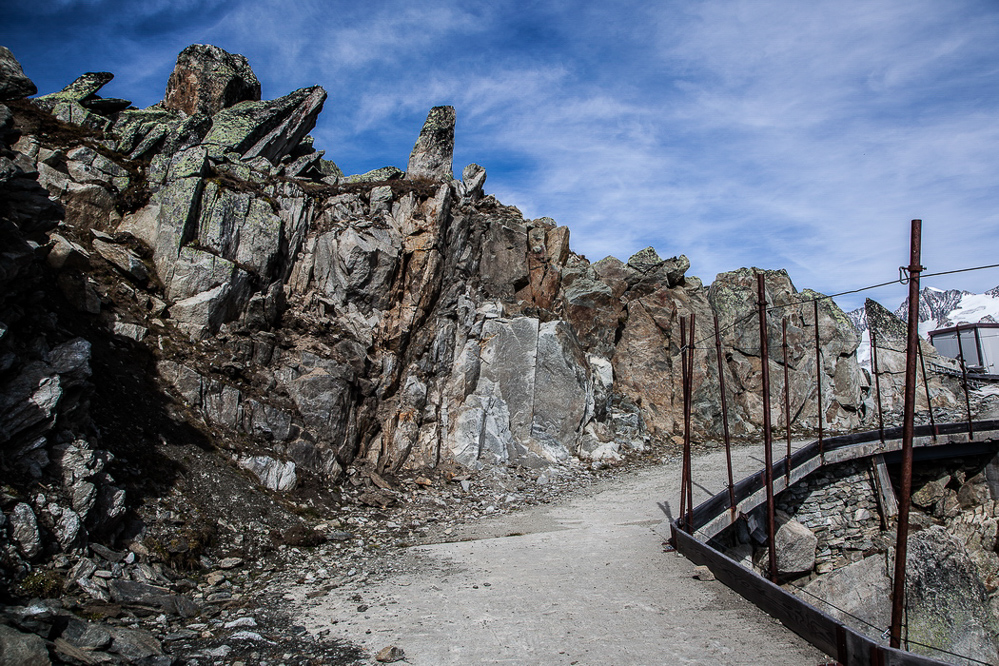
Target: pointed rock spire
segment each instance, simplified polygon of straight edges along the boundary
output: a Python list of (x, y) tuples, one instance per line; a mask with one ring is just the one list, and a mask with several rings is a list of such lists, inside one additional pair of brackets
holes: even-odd
[(448, 181), (452, 179), (452, 162), (454, 145), (455, 109), (451, 106), (438, 106), (431, 109), (425, 122), (409, 159), (406, 179), (424, 178), (436, 181)]

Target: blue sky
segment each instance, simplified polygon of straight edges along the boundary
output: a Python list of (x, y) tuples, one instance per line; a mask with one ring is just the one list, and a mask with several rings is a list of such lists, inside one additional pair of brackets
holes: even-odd
[[(318, 83), (330, 93), (314, 134), (317, 146), (350, 174), (390, 164), (403, 168), (429, 107), (449, 103), (458, 109), (455, 170), (475, 161), (488, 169), (487, 191), (531, 218), (548, 216), (571, 229), (572, 248), (594, 261), (610, 254), (622, 259), (651, 244), (664, 257), (684, 253), (692, 260), (690, 273), (710, 282), (718, 272), (745, 266), (787, 269), (797, 287), (832, 293), (893, 279), (908, 260), (909, 219), (923, 218), (923, 263), (931, 272), (999, 262), (999, 3), (988, 1), (723, 0), (476, 2), (377, 2), (233, 0), (5, 0), (0, 35), (44, 94), (57, 90), (85, 71), (112, 71), (117, 77), (101, 92), (147, 106), (160, 100), (178, 53), (190, 43), (210, 43), (247, 56), (268, 99)], [(926, 280), (931, 286), (981, 291), (999, 285), (999, 269)], [(904, 286), (838, 299), (849, 310), (869, 294), (893, 308), (904, 298)]]

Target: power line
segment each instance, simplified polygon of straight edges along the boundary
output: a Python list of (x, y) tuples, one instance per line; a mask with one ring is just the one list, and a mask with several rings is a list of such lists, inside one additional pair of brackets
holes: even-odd
[[(894, 280), (827, 295), (806, 299), (801, 299), (796, 302), (782, 305), (772, 305), (767, 308), (768, 314), (790, 307), (794, 307), (824, 300), (830, 300), (841, 296), (859, 293), (896, 284), (903, 285), (907, 283), (907, 279), (901, 277)], [(919, 277), (924, 278), (990, 269), (999, 268), (999, 264), (983, 265), (933, 273), (924, 273)], [(696, 349), (711, 349), (706, 347), (697, 347), (702, 343), (710, 340), (715, 336), (712, 334), (694, 342), (689, 343), (680, 349), (680, 353), (692, 346)], [(755, 316), (755, 313), (750, 313), (729, 325), (719, 329), (719, 334), (732, 328)]]

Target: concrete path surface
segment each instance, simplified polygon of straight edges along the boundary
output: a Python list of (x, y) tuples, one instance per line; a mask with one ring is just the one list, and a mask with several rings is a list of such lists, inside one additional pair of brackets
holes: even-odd
[[(362, 645), (373, 655), (387, 645), (397, 645), (405, 651), (407, 663), (419, 666), (454, 664), (550, 664), (581, 665), (675, 664), (816, 665), (830, 660), (719, 582), (693, 579), (694, 567), (687, 559), (663, 549), (663, 538), (653, 530), (678, 503), (680, 463), (676, 462), (612, 478), (566, 501), (468, 524), (455, 534), (456, 541), (407, 549), (396, 554), (398, 574), (314, 599), (296, 598), (297, 621), (313, 631), (330, 630), (330, 634)], [(694, 458), (695, 503), (725, 486), (724, 453), (714, 452)], [(735, 452), (737, 479), (762, 467), (758, 447), (739, 447)], [(368, 609), (358, 613), (355, 594), (359, 594)]]

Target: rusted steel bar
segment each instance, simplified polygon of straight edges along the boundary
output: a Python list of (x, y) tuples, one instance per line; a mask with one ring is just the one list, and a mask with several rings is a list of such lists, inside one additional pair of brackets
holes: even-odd
[(919, 277), (923, 268), (920, 264), (921, 244), (921, 220), (912, 220), (911, 224), (909, 276), (908, 316), (903, 421), (902, 452), (899, 505), (892, 601), (892, 611), (890, 631), (890, 646), (899, 649), (901, 642), (901, 631), (905, 601), (905, 580), (908, 528), (911, 494), (913, 458), (913, 448), (917, 346), (919, 341), (918, 324), (919, 298)]
[(765, 477), (767, 501), (767, 525), (770, 578), (772, 582), (777, 583), (775, 509), (773, 483), (773, 468), (770, 400), (769, 357), (768, 344), (765, 282), (763, 273), (757, 273), (758, 299), (761, 353), (762, 390), (763, 406), (763, 427), (765, 450)]
[(818, 299), (814, 299), (813, 303), (815, 334), (816, 366), (817, 398), (818, 434), (818, 439), (820, 456), (824, 454), (823, 433), (822, 383), (821, 380), (822, 373), (821, 352), (819, 326), (819, 320)]
[(724, 442), (725, 446), (728, 477), (728, 487), (730, 499), (730, 507), (733, 513), (736, 509), (731, 451), (730, 433), (727, 420), (727, 403), (724, 374), (724, 367), (719, 324), (717, 314), (714, 314), (714, 321), (715, 343), (718, 368)]
[(959, 323), (955, 327), (959, 350), (959, 361), (961, 366), (963, 387), (965, 396), (967, 420), (968, 426), (969, 439), (974, 439), (974, 429), (972, 423), (972, 417), (970, 405), (970, 394), (967, 373), (967, 366), (963, 350), (963, 344), (961, 334), (961, 328)]
[(687, 512), (687, 528), (689, 532), (693, 532), (692, 522), (693, 518), (693, 498), (691, 436), (693, 384), (693, 377), (695, 342), (695, 326), (696, 318), (695, 314), (691, 313), (689, 323), (687, 374), (687, 401), (685, 423), (685, 436), (687, 451), (687, 499), (688, 503)]
[(786, 472), (786, 487), (790, 486), (791, 455), (792, 451), (791, 434), (791, 427), (789, 374), (788, 361), (787, 326), (787, 317), (782, 318), (782, 337), (784, 384), (784, 406), (786, 429), (786, 441), (787, 445), (785, 470)]
[[(688, 397), (687, 388), (687, 358), (686, 321), (685, 317), (680, 317), (680, 348), (681, 374), (684, 421), (684, 433), (688, 431), (689, 416), (687, 409), (687, 401)], [(687, 480), (688, 442), (685, 433), (683, 443), (680, 502), (677, 522), (686, 526), (685, 516), (687, 505)]]
[(933, 411), (930, 392), (925, 365), (924, 354), (922, 348), (922, 340), (917, 347), (923, 382), (928, 406), (930, 423), (932, 431), (932, 436), (935, 441), (938, 436), (938, 430), (936, 426)]
[(872, 360), (872, 368), (875, 379), (877, 404), (878, 406), (879, 431), (882, 442), (884, 440), (884, 427), (882, 401), (880, 385), (877, 351), (876, 335), (874, 329), (869, 326), (869, 331), (871, 344)]

